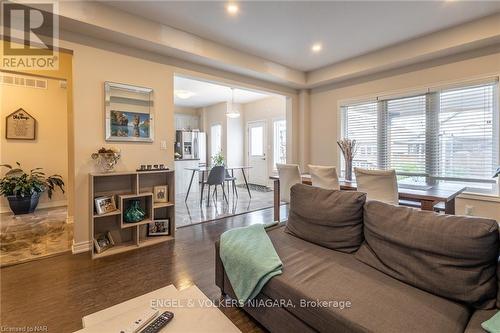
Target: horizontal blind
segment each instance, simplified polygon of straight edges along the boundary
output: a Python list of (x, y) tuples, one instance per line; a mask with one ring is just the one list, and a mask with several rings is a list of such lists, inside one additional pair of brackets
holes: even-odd
[(377, 105), (376, 101), (371, 103), (367, 103), (347, 106), (344, 109), (344, 136), (350, 139), (355, 139), (357, 143), (357, 152), (353, 161), (353, 166), (365, 168), (377, 168)]
[(426, 123), (426, 95), (397, 99), (387, 101), (387, 137), (386, 142), (381, 142), (380, 145), (387, 145), (387, 166), (399, 172), (414, 174), (422, 174), (426, 172), (425, 163)]
[(494, 167), (497, 162), (496, 157), (496, 148), (494, 144), (493, 128), (494, 118), (494, 99), (496, 83), (476, 86), (440, 91), (439, 116), (439, 163), (438, 170), (439, 176), (449, 178), (491, 179)]

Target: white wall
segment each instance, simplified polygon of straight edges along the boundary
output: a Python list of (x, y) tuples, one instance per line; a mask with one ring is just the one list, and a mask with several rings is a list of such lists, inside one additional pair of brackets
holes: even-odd
[[(1, 158), (0, 164), (9, 164), (15, 166), (15, 162), (20, 162), (23, 169), (27, 172), (40, 166), (47, 175), (59, 174), (67, 184), (68, 180), (68, 134), (67, 91), (65, 87), (61, 87), (59, 80), (49, 79), (42, 79), (47, 81), (47, 89), (42, 89), (29, 87), (0, 84), (1, 118), (0, 122)], [(6, 117), (21, 107), (37, 120), (36, 140), (20, 140), (6, 139), (4, 134)], [(58, 188), (53, 195), (52, 200), (49, 200), (46, 191), (40, 198), (39, 208), (66, 205), (66, 196)], [(0, 197), (0, 212), (8, 212), (10, 209), (6, 198)], [(8, 170), (2, 167), (0, 174), (2, 175)], [(36, 78), (22, 75), (16, 77), (31, 78)]]
[[(244, 142), (244, 163), (248, 165), (248, 132), (246, 129), (248, 122), (262, 120), (266, 122), (267, 126), (267, 147), (266, 151), (268, 170), (268, 175), (272, 174), (274, 169), (273, 160), (273, 121), (279, 119), (287, 119), (286, 108), (286, 98), (282, 96), (272, 96), (255, 102), (247, 103), (242, 105), (244, 120), (244, 131), (245, 135)], [(288, 125), (287, 130), (291, 127)], [(289, 153), (287, 150), (287, 156)]]
[(313, 89), (310, 96), (310, 140), (309, 144), (310, 156), (310, 162), (314, 164), (333, 165), (339, 167), (339, 155), (336, 140), (340, 137), (339, 114), (339, 102), (342, 100), (376, 96), (384, 93), (422, 88), (452, 81), (469, 80), (473, 78), (496, 75), (500, 74), (500, 53), (493, 53), (469, 59), (461, 60), (452, 63), (431, 65), (427, 68), (414, 70), (410, 69), (404, 72), (390, 76), (358, 83), (346, 84), (337, 87)]

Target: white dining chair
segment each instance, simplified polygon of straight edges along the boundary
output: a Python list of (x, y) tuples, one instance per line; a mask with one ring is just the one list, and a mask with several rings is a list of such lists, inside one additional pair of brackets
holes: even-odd
[(286, 202), (290, 202), (290, 188), (294, 185), (302, 182), (299, 166), (295, 164), (276, 164), (280, 183), (280, 196), (282, 201)]
[(399, 204), (398, 193), (398, 185), (395, 170), (374, 170), (358, 168), (354, 168), (357, 186), (357, 191), (367, 193), (367, 200), (375, 200), (397, 205)]
[(340, 190), (339, 179), (336, 171), (336, 167), (332, 166), (308, 165), (311, 178), (312, 186), (326, 189), (335, 190)]

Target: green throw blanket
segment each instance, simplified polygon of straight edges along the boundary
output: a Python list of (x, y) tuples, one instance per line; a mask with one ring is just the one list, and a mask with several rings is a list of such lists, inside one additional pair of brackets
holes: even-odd
[(246, 227), (231, 229), (222, 234), (220, 240), (220, 257), (223, 263), (224, 268), (239, 302), (244, 303), (254, 298), (271, 278), (282, 273), (282, 263), (274, 248), (274, 247), (265, 230), (266, 226), (263, 224), (257, 224)]
[(482, 323), (481, 325), (483, 329), (490, 333), (500, 333), (500, 312), (497, 312), (495, 315), (488, 320)]

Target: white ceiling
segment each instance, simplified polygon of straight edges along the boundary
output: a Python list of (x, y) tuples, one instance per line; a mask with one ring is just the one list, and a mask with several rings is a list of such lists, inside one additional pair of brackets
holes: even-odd
[[(174, 106), (196, 108), (203, 107), (223, 102), (231, 101), (231, 89), (230, 87), (183, 77), (175, 76), (174, 81), (174, 90), (180, 90), (189, 91), (195, 94), (195, 95), (187, 99), (182, 99), (174, 95)], [(270, 95), (242, 89), (234, 89), (234, 102), (244, 104), (272, 96)]]
[[(211, 40), (260, 57), (300, 70), (309, 71), (359, 55), (498, 12), (500, 11), (500, 1), (448, 1), (328, 1), (316, 2), (308, 1), (239, 1), (240, 13), (234, 17), (228, 15), (225, 10), (226, 2), (204, 1), (102, 1), (109, 5), (125, 11)], [(321, 42), (324, 50), (314, 55), (310, 49), (313, 42)]]

